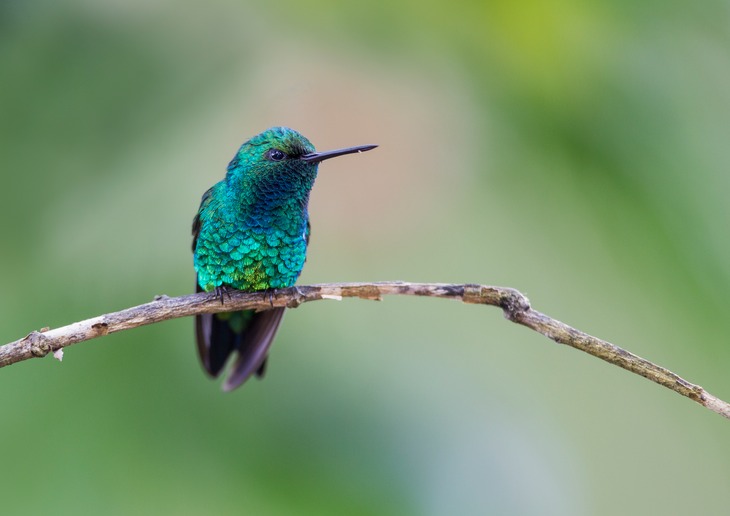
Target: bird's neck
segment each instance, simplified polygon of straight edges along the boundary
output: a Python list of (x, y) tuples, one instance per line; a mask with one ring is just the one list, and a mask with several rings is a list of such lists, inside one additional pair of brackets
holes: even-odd
[(262, 175), (242, 170), (229, 170), (225, 180), (227, 190), (236, 201), (242, 211), (250, 213), (268, 213), (285, 212), (289, 215), (300, 213), (305, 215), (311, 189), (316, 177), (316, 171), (312, 174), (302, 174), (295, 171), (283, 171), (278, 174), (270, 174)]

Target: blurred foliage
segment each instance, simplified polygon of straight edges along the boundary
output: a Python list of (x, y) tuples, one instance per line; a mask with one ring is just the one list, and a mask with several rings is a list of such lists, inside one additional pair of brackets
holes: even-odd
[[(730, 65), (727, 3), (546, 0), (441, 3), (403, 2), (158, 2), (8, 1), (0, 3), (0, 152), (4, 172), (1, 332), (5, 343), (43, 326), (54, 326), (194, 288), (189, 229), (202, 192), (221, 177), (239, 142), (271, 125), (291, 125), (322, 149), (374, 142), (378, 151), (323, 167), (312, 197), (313, 239), (302, 282), (393, 279), (503, 284), (522, 289), (539, 309), (660, 363), (728, 400), (729, 323), (724, 313), (730, 277), (728, 238)], [(123, 333), (68, 349), (62, 366), (48, 357), (1, 370), (4, 509), (7, 514), (511, 514), (722, 513), (730, 472), (726, 421), (671, 393), (506, 323), (497, 311), (430, 300), (388, 299), (383, 303), (316, 303), (289, 312), (277, 339), (266, 379), (224, 396), (196, 364), (191, 321), (175, 321)]]

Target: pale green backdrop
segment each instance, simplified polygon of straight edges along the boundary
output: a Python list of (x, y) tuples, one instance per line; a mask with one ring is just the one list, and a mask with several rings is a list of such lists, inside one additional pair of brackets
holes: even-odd
[[(373, 152), (323, 164), (311, 199), (312, 241), (302, 282), (398, 280), (499, 284), (521, 289), (538, 309), (654, 360), (726, 399), (730, 398), (728, 195), (730, 191), (730, 9), (727, 2), (629, 1), (355, 2), (6, 1), (0, 4), (0, 166), (2, 171), (0, 341), (151, 300), (155, 294), (180, 295), (194, 290), (189, 228), (202, 193), (221, 176), (241, 141), (271, 125), (288, 125), (306, 134), (320, 150), (372, 142), (381, 146)], [(3, 514), (510, 515), (726, 514), (730, 475), (730, 422), (658, 386), (504, 321), (499, 310), (430, 299), (388, 298), (382, 303), (355, 301), (311, 303), (288, 313), (273, 349), (267, 377), (228, 395), (204, 377), (194, 352), (192, 320), (176, 320), (68, 348), (62, 365), (47, 357), (0, 370), (0, 507)]]

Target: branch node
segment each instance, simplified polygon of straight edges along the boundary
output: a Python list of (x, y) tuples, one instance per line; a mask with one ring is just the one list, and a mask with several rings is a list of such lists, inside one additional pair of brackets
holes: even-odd
[(108, 323), (104, 322), (98, 322), (91, 325), (91, 328), (96, 332), (97, 336), (103, 336), (108, 334), (109, 332)]
[[(286, 308), (296, 308), (306, 301), (308, 296), (307, 293), (309, 289), (305, 287), (301, 289), (297, 286), (293, 286), (288, 290), (292, 293), (287, 297), (290, 297), (286, 304)], [(320, 298), (318, 295), (316, 298)]]
[(23, 339), (28, 341), (30, 345), (30, 352), (35, 357), (45, 357), (52, 349), (47, 337), (38, 331), (33, 331)]
[(531, 309), (529, 299), (517, 290), (504, 288), (500, 294), (499, 306), (503, 309), (505, 317), (509, 320), (515, 322), (519, 320), (520, 316)]

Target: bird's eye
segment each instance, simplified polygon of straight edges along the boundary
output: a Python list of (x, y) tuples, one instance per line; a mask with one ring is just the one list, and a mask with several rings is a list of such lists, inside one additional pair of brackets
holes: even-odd
[(286, 158), (286, 154), (282, 151), (274, 148), (275, 149), (270, 149), (266, 152), (265, 156), (267, 160), (274, 161), (281, 161), (285, 159)]

